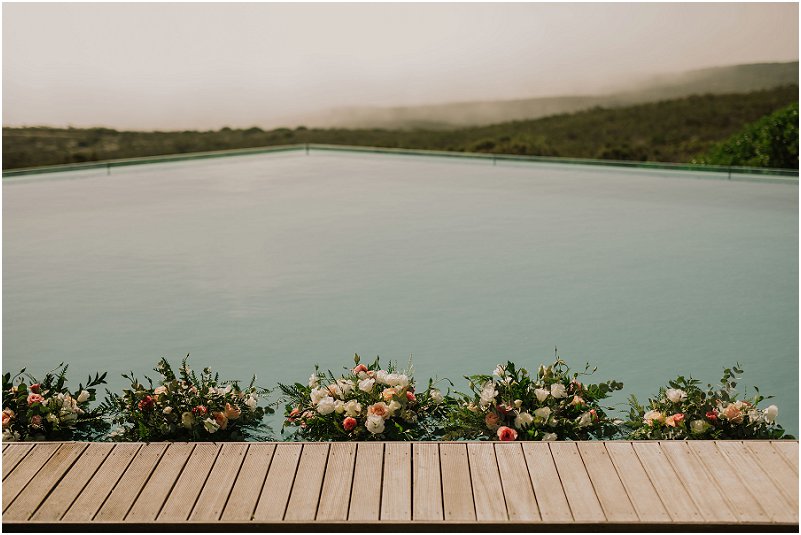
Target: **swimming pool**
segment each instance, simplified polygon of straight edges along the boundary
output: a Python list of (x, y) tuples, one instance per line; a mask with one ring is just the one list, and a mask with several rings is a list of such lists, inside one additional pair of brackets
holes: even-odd
[(93, 370), (108, 370), (112, 390), (123, 386), (122, 372), (146, 373), (162, 354), (176, 361), (188, 352), (196, 369), (210, 363), (227, 378), (247, 379), (255, 371), (263, 385), (306, 379), (315, 363), (335, 370), (349, 363), (353, 352), (406, 362), (412, 353), (418, 382), (429, 376), (450, 377), (463, 389), (462, 374), (490, 371), (506, 358), (535, 365), (552, 360), (554, 348), (576, 369), (586, 361), (599, 365), (598, 377), (622, 379), (626, 389), (612, 400), (622, 404), (631, 392), (643, 399), (678, 373), (716, 382), (723, 367), (739, 361), (745, 368), (745, 383), (775, 395), (782, 425), (794, 435), (798, 430), (798, 189), (797, 183), (713, 180), (700, 173), (552, 164), (474, 161), (416, 156), (311, 151), (144, 165), (104, 170), (73, 171), (3, 181), (3, 371), (49, 369), (62, 361), (69, 363), (75, 382)]

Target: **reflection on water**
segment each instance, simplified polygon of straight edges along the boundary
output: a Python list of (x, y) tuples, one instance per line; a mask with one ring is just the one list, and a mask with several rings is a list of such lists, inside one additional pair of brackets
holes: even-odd
[(776, 395), (781, 421), (790, 432), (798, 432), (798, 189), (795, 185), (699, 180), (684, 174), (570, 166), (504, 165), (425, 158), (312, 153), (254, 156), (115, 169), (111, 177), (99, 172), (4, 183), (3, 369), (47, 370), (62, 361), (69, 363), (76, 379), (96, 369), (109, 370), (113, 388), (122, 387), (121, 371), (147, 372), (162, 354), (176, 359), (190, 351), (196, 368), (212, 363), (227, 377), (246, 379), (255, 371), (262, 384), (307, 379), (314, 363), (333, 369), (348, 364), (353, 353), (407, 361), (412, 353), (419, 382), (430, 376), (450, 376), (461, 386), (460, 375), (491, 370), (498, 361), (511, 359), (535, 365), (552, 359), (554, 345), (576, 369), (588, 360), (600, 366), (599, 375), (623, 380), (627, 388), (614, 400), (622, 403), (629, 392), (643, 397), (677, 373), (716, 381), (723, 366), (739, 361), (746, 370), (746, 382)]

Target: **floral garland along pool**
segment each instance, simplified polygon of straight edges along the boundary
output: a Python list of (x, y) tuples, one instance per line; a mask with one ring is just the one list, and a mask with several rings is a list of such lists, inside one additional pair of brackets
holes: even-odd
[[(450, 392), (451, 380), (429, 381), (424, 389), (417, 389), (411, 365), (402, 371), (393, 361), (383, 368), (378, 358), (366, 365), (356, 354), (353, 366), (338, 374), (316, 368), (307, 383), (278, 384), (280, 395), (272, 404), (262, 404), (270, 391), (255, 385), (255, 376), (245, 388), (236, 381), (223, 381), (207, 367), (198, 374), (189, 369), (186, 357), (176, 373), (163, 357), (155, 368), (161, 378), (140, 380), (131, 373), (123, 375), (131, 384), (119, 394), (108, 391), (105, 400), (94, 408), (89, 405), (97, 399), (96, 387), (105, 383), (106, 373), (96, 374), (74, 390), (67, 389), (67, 365), (59, 365), (40, 380), (22, 370), (14, 376), (3, 374), (2, 419), (3, 441), (34, 440), (196, 441), (273, 440), (263, 416), (275, 412), (274, 406), (283, 405), (285, 438), (310, 441), (413, 440), (590, 440), (594, 439), (665, 440), (710, 439), (770, 439), (791, 438), (777, 422), (778, 406), (758, 407), (769, 398), (754, 388), (754, 396), (741, 396), (735, 387), (743, 371), (738, 365), (725, 369), (719, 385), (702, 387), (699, 380), (682, 376), (670, 381), (643, 405), (631, 395), (627, 420), (612, 418), (602, 401), (624, 386), (616, 380), (589, 382), (596, 369), (573, 372), (559, 356), (552, 364), (539, 366), (534, 374), (512, 362), (498, 365), (492, 373), (466, 376), (469, 392)], [(442, 383), (449, 385), (443, 394)]]

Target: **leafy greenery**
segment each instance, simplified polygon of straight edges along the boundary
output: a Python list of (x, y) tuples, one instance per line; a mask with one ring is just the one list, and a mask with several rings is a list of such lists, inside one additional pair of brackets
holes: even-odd
[(198, 375), (187, 366), (188, 355), (183, 360), (177, 376), (165, 358), (161, 359), (155, 369), (162, 376), (156, 388), (152, 379), (145, 377), (148, 385), (143, 385), (131, 372), (122, 376), (131, 382), (130, 389), (124, 389), (122, 396), (109, 392), (103, 407), (120, 427), (111, 433), (110, 438), (117, 440), (139, 440), (143, 441), (186, 440), (200, 441), (241, 440), (263, 428), (262, 420), (264, 415), (274, 412), (272, 408), (258, 407), (258, 398), (268, 391), (255, 386), (255, 375), (247, 388), (241, 389), (237, 381), (220, 381), (219, 375), (206, 368)]
[[(737, 132), (746, 125), (798, 100), (798, 85), (792, 85), (744, 94), (694, 96), (626, 107), (600, 108), (530, 120), (507, 122), (494, 125), (447, 130), (421, 129), (416, 130), (280, 128), (266, 131), (256, 127), (245, 129), (224, 128), (218, 131), (148, 132), (122, 132), (105, 128), (79, 129), (61, 129), (45, 127), (3, 128), (3, 169), (170, 154), (303, 143), (314, 143), (548, 156), (670, 162), (689, 162)], [(797, 142), (789, 150), (797, 152)]]
[(694, 163), (717, 165), (799, 169), (798, 146), (799, 104), (796, 102), (777, 111), (747, 126), (742, 130), (725, 141), (712, 147), (706, 155), (693, 160)]
[(62, 364), (49, 372), (40, 380), (22, 370), (14, 376), (9, 373), (3, 374), (2, 397), (2, 423), (4, 440), (87, 440), (98, 437), (108, 426), (103, 418), (104, 412), (102, 406), (91, 410), (88, 405), (96, 399), (96, 387), (105, 383), (106, 373), (89, 376), (85, 386), (81, 383), (74, 392), (66, 387), (68, 365)]
[(629, 420), (625, 425), (629, 430), (628, 438), (656, 440), (673, 439), (778, 439), (784, 436), (784, 429), (775, 422), (779, 410), (774, 404), (762, 410), (758, 408), (759, 403), (773, 396), (761, 396), (756, 386), (754, 397), (738, 399), (737, 382), (743, 371), (738, 364), (730, 368), (725, 368), (718, 387), (708, 384), (706, 389), (702, 389), (700, 381), (682, 376), (668, 382), (669, 388), (661, 387), (656, 397), (648, 400), (646, 406), (641, 405), (635, 396), (630, 396), (630, 407)]
[(539, 367), (536, 375), (532, 376), (526, 368), (519, 368), (512, 362), (497, 366), (492, 375), (483, 374), (468, 376), (471, 393), (459, 393), (460, 399), (452, 401), (445, 437), (449, 439), (519, 440), (587, 440), (593, 438), (611, 438), (618, 434), (617, 423), (608, 418), (600, 402), (616, 390), (622, 389), (623, 383), (612, 380), (595, 384), (584, 384), (578, 380), (579, 376), (589, 376), (598, 370), (587, 365), (582, 373), (571, 373), (566, 363), (558, 356), (553, 364)]

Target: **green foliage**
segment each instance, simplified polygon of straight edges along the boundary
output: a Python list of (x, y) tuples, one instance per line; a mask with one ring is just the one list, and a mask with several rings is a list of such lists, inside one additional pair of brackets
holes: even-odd
[(130, 389), (124, 389), (122, 395), (109, 392), (103, 406), (113, 417), (113, 421), (120, 426), (109, 435), (113, 440), (134, 440), (147, 441), (180, 440), (203, 441), (240, 440), (258, 433), (263, 427), (263, 415), (275, 412), (272, 408), (258, 406), (259, 396), (269, 392), (264, 389), (255, 387), (255, 376), (246, 388), (240, 388), (238, 381), (219, 381), (219, 375), (206, 368), (198, 375), (187, 366), (188, 355), (183, 359), (177, 375), (164, 357), (154, 369), (162, 376), (154, 388), (154, 381), (146, 376), (147, 386), (143, 385), (131, 372), (123, 375), (131, 384)]
[(730, 439), (767, 439), (792, 438), (784, 435), (784, 429), (774, 421), (779, 411), (775, 404), (763, 409), (758, 408), (759, 403), (772, 397), (761, 395), (756, 387), (754, 397), (738, 399), (737, 383), (743, 371), (738, 364), (725, 370), (718, 386), (708, 384), (706, 389), (701, 387), (701, 382), (691, 377), (680, 376), (668, 383), (668, 387), (660, 387), (657, 396), (643, 405), (634, 396), (630, 397), (629, 421), (625, 423), (629, 439), (663, 440), (668, 439), (703, 439), (707, 440)]
[(712, 147), (705, 155), (693, 160), (693, 163), (728, 166), (739, 166), (799, 169), (798, 153), (799, 141), (798, 131), (799, 119), (799, 106), (796, 102), (777, 111), (749, 125), (727, 140)]
[(618, 432), (615, 422), (609, 419), (601, 406), (600, 401), (608, 397), (614, 391), (622, 389), (623, 383), (612, 380), (595, 384), (584, 384), (578, 380), (579, 376), (589, 376), (598, 370), (587, 365), (582, 373), (571, 373), (566, 363), (559, 356), (550, 366), (540, 366), (535, 376), (511, 362), (497, 366), (492, 375), (467, 375), (471, 392), (459, 394), (460, 398), (452, 401), (445, 437), (449, 439), (514, 440), (583, 440), (594, 438), (613, 438)]
[(80, 383), (75, 391), (71, 391), (66, 387), (68, 365), (61, 364), (49, 372), (40, 380), (22, 370), (14, 376), (9, 373), (3, 374), (2, 397), (3, 416), (2, 414), (3, 440), (7, 441), (20, 440), (87, 440), (98, 437), (108, 427), (103, 418), (103, 409), (99, 407), (94, 409), (88, 407), (96, 398), (96, 387), (105, 383), (106, 373), (89, 376), (85, 385)]
[(434, 385), (434, 380), (429, 380), (428, 386), (423, 392), (416, 392), (411, 370), (400, 371), (392, 361), (382, 370), (378, 358), (370, 365), (361, 364), (359, 355), (354, 356), (355, 367), (337, 376), (330, 371), (322, 372), (316, 367), (306, 386), (300, 383), (288, 385), (279, 383), (285, 405), (285, 429), (290, 429), (290, 436), (305, 440), (326, 441), (385, 440), (395, 441), (432, 440), (441, 436), (442, 425), (448, 405), (446, 398)]
[(410, 130), (319, 128), (279, 128), (265, 132), (255, 127), (244, 130), (225, 128), (218, 131), (148, 132), (123, 132), (107, 129), (61, 129), (44, 127), (3, 128), (3, 169), (114, 159), (302, 143), (314, 143), (507, 154), (668, 162), (688, 162), (752, 122), (798, 100), (798, 85), (793, 85), (744, 94), (702, 95), (624, 107), (596, 108), (531, 120), (521, 120), (480, 127), (464, 127), (450, 130), (427, 127)]

